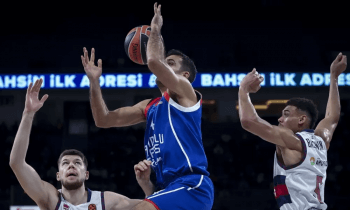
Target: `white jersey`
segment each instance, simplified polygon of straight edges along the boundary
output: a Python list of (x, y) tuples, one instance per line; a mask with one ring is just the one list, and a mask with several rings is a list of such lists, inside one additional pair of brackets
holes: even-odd
[(323, 210), (327, 209), (327, 205), (324, 202), (324, 193), (326, 177), (326, 170), (328, 165), (327, 158), (327, 149), (325, 143), (321, 137), (315, 135), (313, 130), (308, 129), (297, 133), (296, 134), (302, 142), (304, 154), (302, 160), (297, 164), (287, 167), (278, 161), (276, 152), (275, 154), (274, 163), (274, 180), (273, 178), (274, 186), (274, 192), (277, 203), (281, 210)]
[(60, 194), (59, 195), (59, 200), (55, 209), (56, 210), (105, 210), (104, 193), (105, 192), (96, 191), (92, 191), (88, 189), (88, 197), (87, 202), (76, 206), (70, 203), (64, 199), (62, 195), (61, 190), (59, 190)]

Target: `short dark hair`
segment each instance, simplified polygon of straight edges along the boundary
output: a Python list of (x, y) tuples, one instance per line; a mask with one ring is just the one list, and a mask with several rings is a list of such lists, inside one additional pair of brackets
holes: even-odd
[(309, 128), (312, 129), (315, 127), (316, 122), (318, 118), (318, 112), (316, 104), (311, 100), (310, 99), (302, 98), (296, 97), (298, 98), (292, 98), (288, 100), (286, 105), (289, 105), (294, 106), (298, 109), (304, 111), (309, 115), (310, 119), (310, 123)]
[(88, 162), (84, 154), (81, 152), (75, 149), (67, 149), (63, 151), (60, 155), (58, 159), (58, 168), (59, 166), (61, 161), (63, 157), (63, 156), (70, 155), (75, 155), (80, 156), (84, 164), (86, 169), (87, 169), (88, 165)]
[(191, 74), (190, 75), (188, 79), (191, 83), (194, 81), (197, 73), (197, 70), (195, 65), (193, 61), (186, 55), (180, 51), (178, 50), (172, 49), (167, 53), (166, 57), (168, 57), (172, 55), (176, 55), (181, 57), (182, 59), (182, 71), (187, 71)]

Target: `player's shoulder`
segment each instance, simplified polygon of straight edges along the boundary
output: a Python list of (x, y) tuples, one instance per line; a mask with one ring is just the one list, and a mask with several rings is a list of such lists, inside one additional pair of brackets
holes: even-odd
[(323, 140), (321, 136), (319, 134), (318, 136), (318, 131), (311, 129), (305, 129), (301, 131), (296, 133), (296, 134), (298, 137), (303, 139), (304, 140), (308, 139), (315, 140)]

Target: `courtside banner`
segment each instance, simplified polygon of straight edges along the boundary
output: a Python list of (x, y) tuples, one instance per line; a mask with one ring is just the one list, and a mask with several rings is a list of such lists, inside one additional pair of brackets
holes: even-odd
[(39, 210), (41, 209), (37, 206), (10, 206), (10, 210)]
[[(89, 88), (89, 80), (86, 74), (81, 73), (79, 74), (0, 74), (0, 89), (23, 89), (27, 88), (28, 84), (40, 78), (43, 78), (43, 83), (42, 88), (47, 89), (76, 89)], [(261, 74), (265, 79), (261, 85), (268, 87), (305, 87), (328, 86), (330, 83), (330, 73), (298, 73), (262, 72)], [(124, 88), (156, 88), (156, 76), (150, 73), (120, 73), (118, 74), (102, 74), (100, 81), (101, 88), (123, 89)], [(198, 73), (194, 82), (193, 83), (193, 87), (198, 88), (220, 88), (224, 87), (229, 88), (234, 87), (238, 87), (240, 82), (247, 73)], [(339, 86), (350, 86), (350, 73), (344, 73), (339, 76), (338, 81)]]

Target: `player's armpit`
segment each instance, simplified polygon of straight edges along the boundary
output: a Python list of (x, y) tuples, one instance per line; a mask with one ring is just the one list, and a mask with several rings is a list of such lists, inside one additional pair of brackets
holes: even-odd
[(330, 146), (330, 143), (332, 139), (333, 134), (337, 126), (338, 122), (326, 117), (322, 120), (320, 121), (315, 130), (315, 135), (320, 136), (324, 141), (328, 150)]
[(302, 145), (299, 138), (294, 134), (292, 130), (282, 127), (272, 125), (259, 117), (255, 119), (245, 120), (241, 120), (242, 127), (246, 130), (273, 144), (293, 150), (301, 151), (303, 150)]
[(58, 201), (58, 191), (54, 186), (47, 182), (43, 181), (37, 173), (31, 166), (24, 162), (23, 164), (16, 163), (16, 165), (10, 165), (17, 178), (21, 186), (27, 195), (42, 209), (54, 209)]
[(147, 105), (150, 101), (152, 99), (147, 99), (140, 102), (133, 106), (119, 108), (113, 111), (109, 111), (102, 121), (98, 123), (96, 121), (96, 126), (101, 128), (120, 127), (128, 126), (136, 124), (141, 122), (145, 122), (146, 120), (144, 113), (144, 111)]
[(141, 202), (143, 200), (135, 199), (131, 199), (127, 197), (120, 194), (114, 193), (115, 192), (105, 191), (104, 194), (106, 209), (115, 210), (127, 210), (131, 209)]

